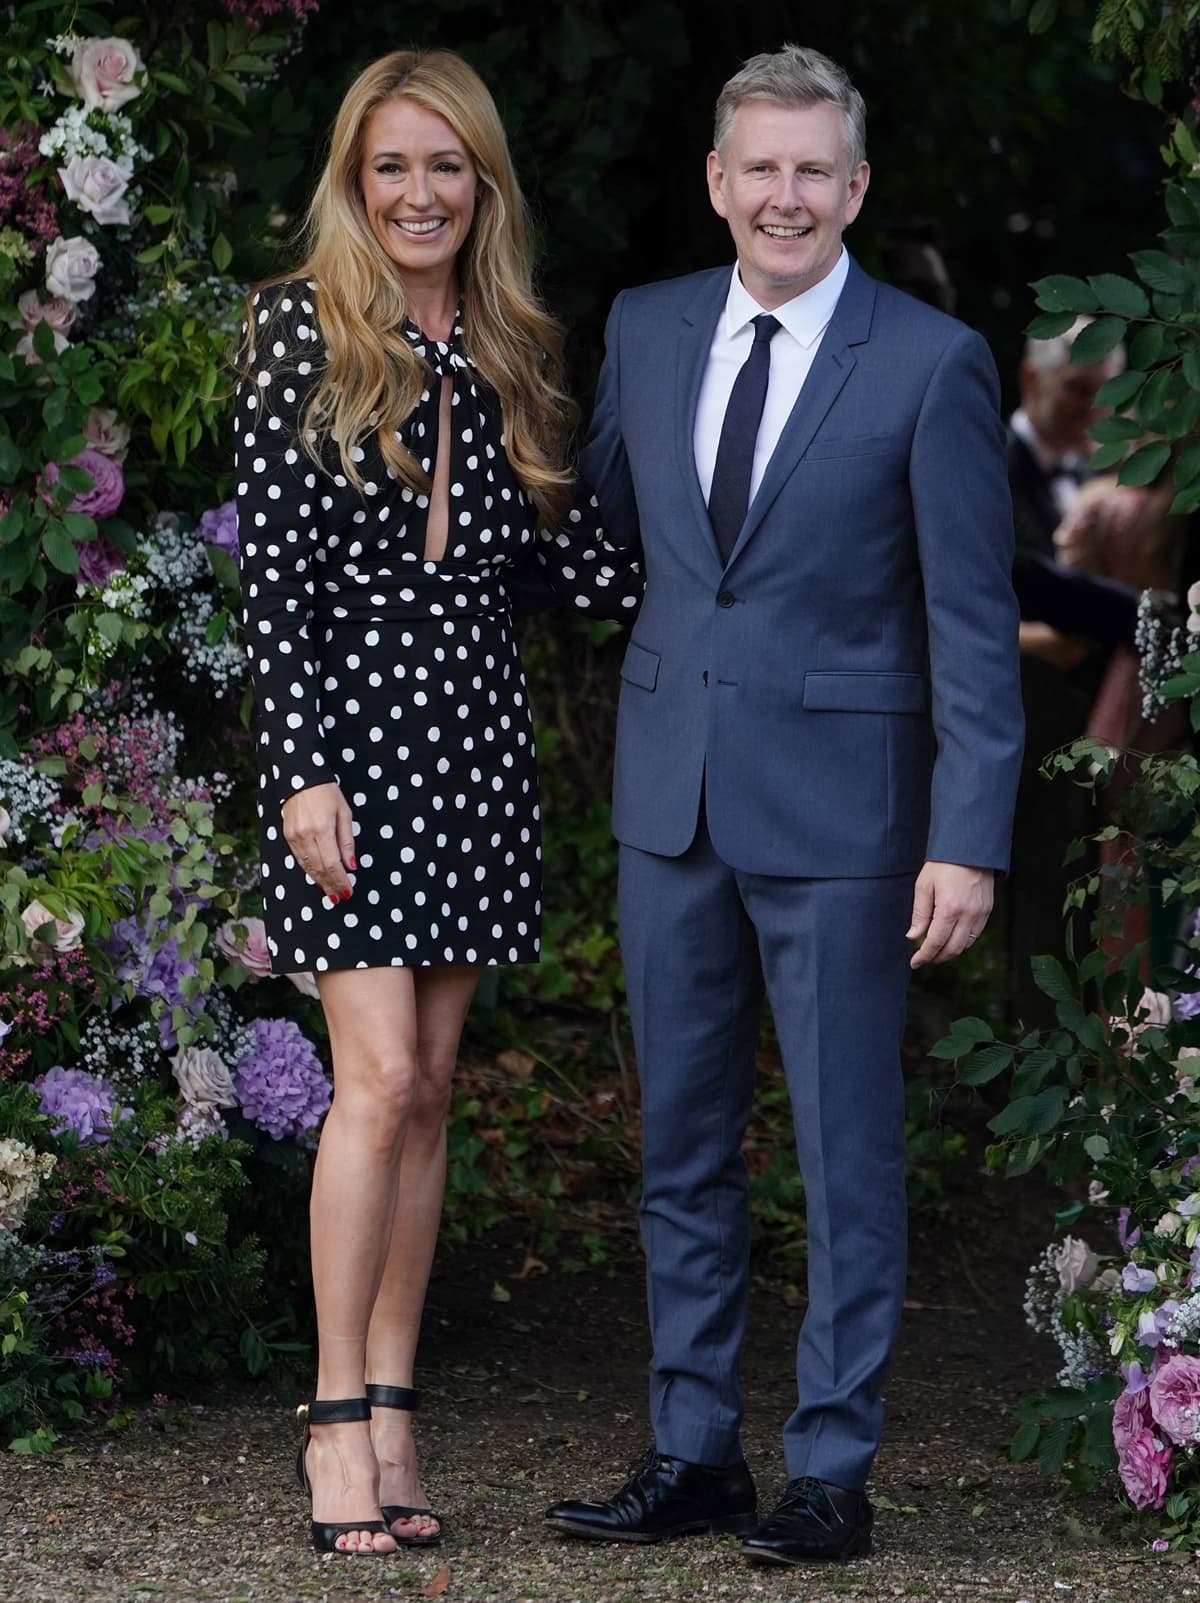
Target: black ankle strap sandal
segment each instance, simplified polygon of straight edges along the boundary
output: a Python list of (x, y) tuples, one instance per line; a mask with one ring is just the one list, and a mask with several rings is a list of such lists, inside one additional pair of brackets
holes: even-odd
[[(408, 1547), (426, 1547), (438, 1544), (442, 1540), (443, 1520), (432, 1508), (388, 1504), (382, 1506), (381, 1513), (390, 1533), (398, 1544)], [(415, 1414), (420, 1406), (420, 1393), (416, 1389), (368, 1383), (365, 1388), (367, 1402), (372, 1407), (391, 1408)], [(405, 1535), (391, 1532), (390, 1528), (396, 1521), (424, 1517), (438, 1521), (438, 1531), (422, 1534)]]
[[(312, 1490), (307, 1471), (305, 1457), (312, 1427), (320, 1425), (338, 1423), (369, 1422), (372, 1410), (366, 1397), (321, 1401), (299, 1405), (296, 1416), (305, 1423), (297, 1460), (297, 1475), (301, 1486), (312, 1500)], [(368, 1556), (385, 1557), (389, 1555), (376, 1549), (349, 1549), (335, 1545), (339, 1537), (353, 1531), (362, 1531), (374, 1534), (390, 1534), (385, 1518), (363, 1519), (340, 1523), (310, 1522), (313, 1549), (318, 1552), (332, 1552), (351, 1557), (364, 1553)]]

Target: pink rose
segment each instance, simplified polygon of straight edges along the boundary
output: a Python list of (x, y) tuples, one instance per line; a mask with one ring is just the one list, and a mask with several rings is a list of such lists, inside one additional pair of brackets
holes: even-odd
[(33, 333), (40, 322), (47, 322), (56, 335), (64, 335), (68, 333), (78, 314), (77, 307), (69, 300), (59, 297), (41, 300), (37, 290), (26, 290), (17, 300), (19, 318), (9, 325)]
[(65, 168), (57, 170), (68, 198), (102, 225), (129, 226), (131, 219), (128, 204), (124, 197), (129, 183), (128, 175), (106, 156), (75, 156)]
[[(122, 470), (118, 463), (98, 451), (88, 448), (79, 453), (70, 464), (87, 472), (93, 479), (92, 489), (78, 493), (70, 505), (69, 511), (82, 513), (95, 519), (102, 519), (115, 513), (122, 501), (125, 487)], [(59, 476), (59, 466), (54, 463), (48, 463), (43, 477), (48, 484), (57, 483)]]
[(131, 432), (129, 427), (118, 422), (116, 413), (113, 409), (91, 408), (85, 427), (85, 434), (89, 448), (122, 463), (127, 453)]
[(22, 923), (30, 940), (34, 939), (36, 932), (48, 923), (53, 927), (47, 932), (40, 938), (59, 952), (67, 952), (79, 948), (85, 921), (83, 915), (73, 910), (63, 919), (57, 919), (40, 901), (34, 900), (24, 910), (21, 916)]
[[(29, 366), (42, 365), (42, 359), (34, 347), (34, 337), (32, 333), (25, 333), (17, 342), (14, 348), (14, 354), (22, 357)], [(68, 347), (69, 342), (64, 335), (56, 332), (53, 336), (55, 354), (59, 354)], [(49, 379), (45, 378), (38, 383), (50, 383)]]
[(1118, 1471), (1126, 1492), (1134, 1506), (1140, 1511), (1148, 1507), (1161, 1507), (1165, 1499), (1173, 1455), (1170, 1447), (1163, 1447), (1152, 1432), (1146, 1431), (1135, 1437), (1119, 1455)]
[(1172, 1016), (1170, 997), (1164, 993), (1144, 988), (1136, 1013), (1137, 1023), (1142, 1027), (1164, 1027), (1170, 1024)]
[(111, 37), (103, 39), (92, 38), (80, 41), (75, 48), (70, 70), (76, 92), (89, 110), (115, 111), (137, 96), (141, 91), (134, 81), (135, 77), (144, 73), (144, 66), (135, 47), (123, 38)]
[(1099, 1267), (1097, 1258), (1086, 1242), (1078, 1238), (1066, 1237), (1059, 1248), (1055, 1261), (1062, 1292), (1067, 1296), (1090, 1285), (1095, 1278)]
[(99, 256), (94, 246), (82, 236), (74, 236), (68, 239), (59, 236), (49, 245), (46, 255), (46, 285), (52, 294), (74, 302), (90, 299), (95, 291), (94, 279), (99, 267)]
[(1124, 1452), (1135, 1439), (1150, 1431), (1153, 1423), (1148, 1387), (1144, 1383), (1139, 1391), (1127, 1390), (1119, 1396), (1114, 1406), (1113, 1419), (1113, 1441), (1119, 1453)]
[(1177, 1353), (1167, 1359), (1155, 1373), (1149, 1389), (1150, 1405), (1154, 1421), (1171, 1440), (1180, 1445), (1192, 1443), (1200, 1439), (1200, 1358)]
[(249, 917), (226, 921), (217, 932), (216, 945), (225, 956), (245, 969), (251, 978), (258, 979), (271, 974), (271, 960), (264, 923), (260, 918)]

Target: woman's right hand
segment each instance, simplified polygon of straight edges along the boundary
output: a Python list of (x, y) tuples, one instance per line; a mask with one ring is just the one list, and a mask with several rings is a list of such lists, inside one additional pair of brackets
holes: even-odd
[(295, 792), (282, 806), (284, 836), (298, 865), (334, 903), (349, 898), (353, 891), (346, 874), (356, 869), (355, 851), (351, 811), (337, 783), (324, 783)]

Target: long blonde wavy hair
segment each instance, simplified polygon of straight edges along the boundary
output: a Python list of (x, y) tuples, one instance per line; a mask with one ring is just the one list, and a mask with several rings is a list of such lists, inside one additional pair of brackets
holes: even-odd
[(405, 98), (447, 120), (465, 147), (478, 174), (479, 188), (472, 226), (458, 256), (465, 349), (501, 402), (507, 456), (545, 524), (553, 527), (565, 517), (573, 481), (565, 466), (569, 406), (563, 386), (562, 331), (533, 291), (529, 220), (496, 104), (479, 75), (454, 51), (434, 49), (393, 52), (369, 65), (350, 86), (335, 120), (327, 160), (308, 209), (304, 230), (305, 258), (296, 271), (267, 282), (276, 283), (299, 275), (314, 280), (327, 362), (302, 419), (302, 433), (316, 456), (321, 443), (334, 439), (345, 477), (361, 489), (362, 477), (350, 453), (364, 437), (375, 431), (385, 462), (405, 485), (428, 493), (430, 478), (394, 434), (428, 387), (428, 370), (402, 332), (409, 305), (403, 278), (370, 229), (360, 185), (366, 123), (378, 106), (392, 98)]

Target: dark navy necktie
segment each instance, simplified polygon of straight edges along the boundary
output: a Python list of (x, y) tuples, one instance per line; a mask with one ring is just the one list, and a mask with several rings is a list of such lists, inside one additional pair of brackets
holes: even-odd
[(756, 440), (768, 387), (770, 367), (770, 341), (781, 325), (771, 314), (763, 313), (753, 319), (754, 343), (732, 386), (720, 436), (708, 504), (712, 527), (723, 562), (728, 562), (748, 512)]

